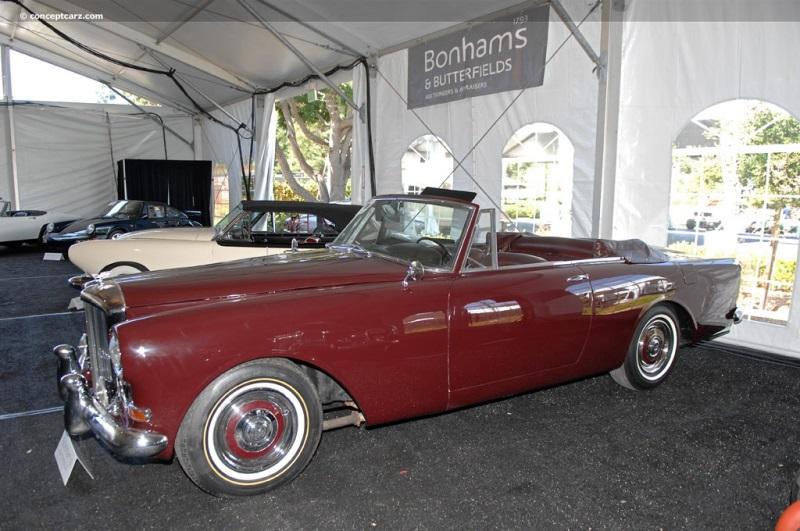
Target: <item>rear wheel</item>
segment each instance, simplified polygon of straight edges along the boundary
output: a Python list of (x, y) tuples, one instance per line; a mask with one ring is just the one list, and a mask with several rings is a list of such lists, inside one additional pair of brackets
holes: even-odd
[(234, 368), (220, 376), (199, 395), (184, 418), (178, 434), (175, 449), (178, 459), (187, 475), (202, 489), (214, 495), (250, 495), (265, 492), (296, 477), (310, 461), (318, 445), (322, 429), (322, 410), (315, 387), (295, 365), (285, 360), (272, 359), (254, 361)]
[(678, 319), (674, 312), (667, 305), (659, 305), (646, 312), (638, 324), (623, 365), (609, 373), (618, 384), (630, 389), (639, 390), (654, 388), (667, 378), (671, 370), (680, 340)]

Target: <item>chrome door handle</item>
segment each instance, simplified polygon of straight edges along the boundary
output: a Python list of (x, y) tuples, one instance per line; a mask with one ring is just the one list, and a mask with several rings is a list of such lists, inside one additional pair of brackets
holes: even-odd
[(566, 282), (573, 282), (584, 281), (589, 280), (589, 275), (585, 274), (581, 274), (579, 275), (571, 276), (566, 279)]

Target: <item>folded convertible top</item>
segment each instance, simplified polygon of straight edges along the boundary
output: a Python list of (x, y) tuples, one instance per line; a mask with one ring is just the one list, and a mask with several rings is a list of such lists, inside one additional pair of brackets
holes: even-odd
[(595, 245), (595, 256), (623, 257), (628, 263), (637, 264), (647, 264), (668, 262), (671, 259), (664, 253), (651, 247), (640, 239), (617, 240), (597, 239)]

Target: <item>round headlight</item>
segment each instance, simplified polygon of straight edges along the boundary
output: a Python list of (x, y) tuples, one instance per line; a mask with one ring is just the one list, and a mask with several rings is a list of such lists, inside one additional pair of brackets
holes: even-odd
[(121, 354), (118, 337), (116, 330), (113, 327), (109, 335), (109, 353), (115, 373), (118, 377), (122, 376)]
[(54, 223), (50, 222), (52, 223), (48, 223), (46, 227), (46, 232), (48, 232), (48, 233), (53, 231), (55, 227)]
[(96, 229), (94, 224), (89, 224), (86, 230), (87, 234), (91, 235), (94, 234)]

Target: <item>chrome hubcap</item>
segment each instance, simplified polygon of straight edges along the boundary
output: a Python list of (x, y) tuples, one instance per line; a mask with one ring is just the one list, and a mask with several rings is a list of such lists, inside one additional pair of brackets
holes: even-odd
[(648, 379), (658, 379), (671, 365), (675, 350), (675, 331), (674, 324), (664, 316), (656, 316), (648, 322), (640, 334), (637, 344), (637, 358), (640, 371), (643, 376)]
[(242, 448), (252, 452), (256, 452), (264, 447), (269, 445), (277, 431), (277, 419), (269, 412), (263, 409), (257, 409), (246, 414), (239, 422), (236, 426), (234, 437), (237, 444)]
[(290, 400), (282, 394), (270, 389), (254, 389), (239, 395), (224, 405), (218, 416), (211, 434), (217, 454), (226, 467), (237, 473), (246, 474), (256, 474), (272, 467), (281, 461), (289, 452), (298, 435), (298, 422), (297, 413)]

